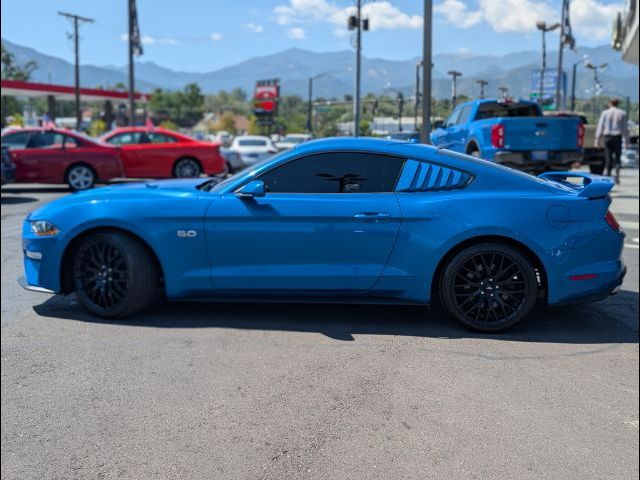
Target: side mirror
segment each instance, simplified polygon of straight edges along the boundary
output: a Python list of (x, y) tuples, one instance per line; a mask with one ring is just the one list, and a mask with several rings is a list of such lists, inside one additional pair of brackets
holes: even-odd
[(251, 198), (264, 197), (266, 192), (265, 183), (261, 180), (253, 180), (246, 184), (238, 190), (235, 193), (237, 197), (242, 198)]

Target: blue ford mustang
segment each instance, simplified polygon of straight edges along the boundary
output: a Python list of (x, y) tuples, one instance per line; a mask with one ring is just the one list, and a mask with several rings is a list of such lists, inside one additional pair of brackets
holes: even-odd
[(621, 258), (624, 236), (609, 209), (611, 180), (582, 173), (548, 173), (539, 178), (468, 156), (417, 144), (374, 139), (330, 139), (308, 142), (223, 181), (200, 179), (159, 181), (111, 186), (66, 196), (31, 213), (24, 222), (23, 245), (26, 276), (21, 282), (29, 289), (65, 294), (75, 291), (81, 304), (92, 314), (113, 318), (129, 316), (163, 300), (198, 299), (226, 300), (297, 299), (316, 301), (409, 303), (427, 304), (439, 300), (450, 315), (476, 331), (499, 331), (514, 324), (527, 315), (537, 301), (553, 305), (598, 300), (610, 294), (621, 284), (625, 271)]

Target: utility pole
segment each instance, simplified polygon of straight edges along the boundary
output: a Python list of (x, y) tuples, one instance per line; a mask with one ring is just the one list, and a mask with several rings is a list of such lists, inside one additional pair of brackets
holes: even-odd
[(447, 74), (452, 76), (452, 106), (453, 108), (456, 104), (457, 98), (457, 78), (463, 74), (459, 71), (451, 70), (447, 72)]
[(560, 38), (558, 56), (557, 81), (556, 84), (556, 111), (564, 107), (566, 102), (562, 94), (562, 87), (564, 83), (563, 70), (563, 51), (565, 44), (573, 49), (575, 45), (575, 41), (572, 35), (569, 14), (569, 0), (562, 0), (562, 10), (560, 28)]
[(546, 33), (555, 30), (561, 26), (558, 22), (549, 26), (544, 21), (540, 21), (536, 23), (536, 28), (542, 32), (542, 54), (540, 75), (539, 84), (539, 95), (538, 102), (542, 109), (544, 102), (544, 80), (546, 68)]
[(421, 62), (416, 63), (416, 76), (415, 93), (414, 116), (414, 131), (418, 133), (418, 117), (420, 101), (420, 74)]
[(76, 131), (81, 129), (82, 116), (80, 102), (80, 76), (79, 53), (79, 26), (80, 22), (89, 23), (94, 23), (93, 19), (84, 17), (77, 15), (64, 12), (58, 12), (59, 15), (70, 19), (73, 21), (74, 29), (74, 36), (75, 64), (74, 72), (75, 92)]
[(572, 68), (572, 74), (571, 95), (571, 106), (570, 110), (575, 112), (575, 103), (576, 97), (575, 95), (576, 85), (577, 65), (582, 62), (574, 62)]
[(313, 128), (312, 127), (312, 95), (313, 81), (313, 77), (308, 78), (308, 103), (306, 128), (308, 133), (312, 133)]
[(423, 59), (421, 63), (423, 68), (422, 91), (422, 125), (420, 139), (423, 144), (429, 143), (429, 136), (431, 129), (431, 93), (432, 65), (432, 0), (424, 0), (423, 27)]
[(362, 19), (362, 0), (356, 0), (356, 14), (349, 17), (348, 22), (348, 26), (349, 30), (356, 30), (355, 45), (355, 80), (353, 105), (354, 127), (354, 137), (359, 137), (360, 119), (361, 114), (360, 109), (360, 97), (361, 75), (361, 42), (362, 30), (367, 31), (369, 30), (369, 19)]
[(488, 86), (488, 81), (480, 79), (480, 80), (475, 81), (480, 85), (480, 98), (483, 99), (485, 98), (485, 90), (484, 88), (487, 84)]

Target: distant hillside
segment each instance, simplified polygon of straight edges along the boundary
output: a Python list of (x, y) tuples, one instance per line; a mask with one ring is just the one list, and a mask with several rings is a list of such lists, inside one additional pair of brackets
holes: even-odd
[[(149, 91), (156, 87), (179, 89), (188, 83), (197, 82), (206, 94), (238, 87), (251, 92), (256, 80), (279, 77), (282, 82), (282, 94), (307, 96), (307, 78), (325, 72), (333, 72), (314, 81), (314, 95), (320, 97), (340, 97), (352, 93), (354, 52), (350, 51), (327, 52), (321, 53), (294, 48), (270, 55), (252, 58), (218, 70), (204, 73), (175, 71), (151, 62), (136, 63), (137, 88), (142, 91)], [(437, 99), (450, 96), (451, 84), (446, 72), (452, 69), (462, 71), (463, 75), (459, 80), (459, 93), (471, 96), (478, 95), (477, 79), (488, 80), (487, 95), (497, 95), (497, 86), (507, 86), (513, 96), (528, 97), (532, 70), (538, 68), (540, 53), (536, 51), (524, 51), (498, 56), (463, 53), (434, 55), (433, 94)], [(608, 68), (600, 75), (605, 93), (631, 96), (634, 100), (638, 99), (638, 70), (636, 66), (622, 62), (618, 53), (605, 46), (592, 48), (579, 48), (577, 52), (565, 52), (565, 67), (569, 72), (569, 85), (571, 65), (587, 55), (596, 64), (608, 63)], [(407, 96), (413, 95), (416, 59), (400, 61), (363, 57), (363, 92), (379, 93), (401, 91)], [(19, 62), (35, 60), (39, 66), (32, 78), (36, 81), (71, 85), (73, 81), (73, 65), (66, 61), (2, 40), (8, 50), (14, 53)], [(119, 82), (127, 83), (126, 67), (82, 65), (81, 70), (81, 84), (88, 87), (111, 86)], [(594, 84), (592, 72), (579, 65), (576, 92), (578, 97), (590, 97)], [(548, 64), (551, 68), (557, 61), (556, 52), (549, 52)]]

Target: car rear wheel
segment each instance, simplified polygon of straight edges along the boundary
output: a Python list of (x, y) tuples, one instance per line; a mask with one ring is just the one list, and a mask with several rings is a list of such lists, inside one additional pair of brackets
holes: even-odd
[(440, 286), (442, 302), (449, 314), (468, 328), (483, 332), (497, 332), (512, 326), (522, 320), (531, 310), (536, 303), (538, 283), (534, 269), (531, 263), (523, 254), (513, 247), (497, 243), (484, 243), (468, 247), (453, 257), (446, 265)]
[(92, 188), (96, 181), (96, 174), (89, 166), (80, 164), (72, 166), (68, 171), (66, 180), (69, 186), (72, 191), (80, 191)]
[(175, 165), (174, 170), (174, 176), (178, 178), (195, 178), (199, 177), (202, 172), (200, 165), (195, 159), (187, 158), (178, 160)]
[(108, 318), (126, 317), (149, 307), (157, 297), (159, 290), (159, 270), (153, 258), (144, 245), (137, 240), (124, 234), (115, 232), (101, 232), (90, 235), (82, 242), (76, 252), (73, 265), (73, 274), (75, 290), (79, 301), (89, 312), (95, 315)]

